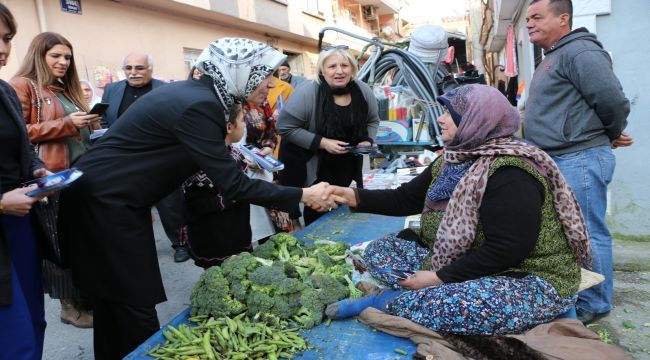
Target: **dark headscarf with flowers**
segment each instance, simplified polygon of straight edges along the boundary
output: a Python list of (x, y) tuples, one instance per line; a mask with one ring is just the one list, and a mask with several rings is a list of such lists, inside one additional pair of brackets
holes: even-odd
[(432, 270), (436, 271), (461, 257), (470, 249), (475, 238), (479, 220), (479, 209), (487, 184), (491, 165), (499, 156), (516, 156), (531, 164), (546, 179), (553, 198), (553, 204), (563, 228), (564, 232), (577, 262), (587, 267), (591, 266), (592, 258), (585, 224), (575, 196), (552, 159), (540, 149), (512, 137), (519, 126), (520, 120), (518, 112), (497, 89), (483, 85), (466, 85), (450, 91), (438, 99), (449, 110), (450, 106), (459, 118), (457, 134), (445, 146), (443, 170), (427, 196), (425, 212), (437, 207), (436, 202), (446, 202), (445, 199), (433, 199), (431, 191), (435, 189), (437, 183), (448, 181), (444, 169), (462, 164), (469, 164), (456, 182), (446, 206), (445, 213), (437, 232), (437, 239), (433, 246), (431, 260)]
[(200, 72), (211, 77), (219, 100), (227, 113), (235, 101), (245, 104), (245, 99), (271, 74), (275, 71), (286, 58), (282, 53), (263, 43), (245, 38), (223, 38), (214, 41), (205, 49), (198, 58), (195, 65)]

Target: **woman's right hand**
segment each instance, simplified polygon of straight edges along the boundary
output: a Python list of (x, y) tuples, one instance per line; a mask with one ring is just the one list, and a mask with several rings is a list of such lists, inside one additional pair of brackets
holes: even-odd
[(100, 116), (96, 114), (88, 114), (85, 112), (73, 112), (68, 115), (76, 128), (82, 128), (88, 126), (93, 122), (97, 122), (100, 120)]
[(436, 286), (443, 283), (438, 277), (436, 272), (432, 271), (424, 271), (420, 270), (409, 276), (404, 280), (400, 281), (400, 285), (408, 289), (412, 290), (416, 290), (432, 286)]
[(32, 197), (25, 195), (30, 191), (34, 190), (39, 187), (35, 184), (28, 187), (21, 188), (17, 188), (8, 192), (4, 193), (0, 201), (2, 205), (2, 213), (4, 214), (16, 216), (23, 216), (29, 213), (33, 203), (41, 199), (43, 197)]
[(356, 195), (353, 188), (347, 187), (343, 187), (332, 185), (330, 185), (331, 190), (333, 195), (335, 195), (341, 198), (345, 199), (348, 206), (353, 208), (357, 207)]
[(348, 149), (342, 146), (349, 145), (349, 144), (343, 141), (336, 140), (323, 137), (320, 143), (320, 148), (326, 151), (331, 154), (335, 154), (335, 155), (348, 153)]
[(333, 187), (326, 182), (322, 182), (303, 189), (303, 194), (301, 200), (304, 204), (316, 211), (322, 212), (331, 210), (337, 208), (339, 204), (347, 204), (346, 198), (340, 197), (333, 193)]

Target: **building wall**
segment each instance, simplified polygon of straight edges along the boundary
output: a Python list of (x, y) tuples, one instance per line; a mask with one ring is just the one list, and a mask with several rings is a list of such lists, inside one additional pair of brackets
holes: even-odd
[[(226, 36), (241, 36), (264, 42), (287, 54), (294, 73), (311, 78), (318, 72), (315, 66), (318, 57), (317, 42), (321, 30), (327, 26), (333, 26), (370, 39), (377, 35), (367, 31), (368, 26), (360, 12), (361, 5), (351, 0), (289, 0), (285, 2), (272, 0), (134, 0), (124, 1), (102, 0), (82, 0), (83, 15), (69, 14), (61, 11), (59, 1), (53, 0), (0, 0), (13, 11), (19, 24), (19, 32), (14, 41), (14, 50), (8, 65), (0, 73), (1, 78), (9, 79), (15, 73), (32, 38), (44, 30), (61, 33), (73, 43), (78, 70), (82, 77), (92, 79), (95, 69), (102, 67), (109, 69), (115, 81), (123, 77), (121, 70), (121, 59), (128, 53), (134, 51), (148, 52), (154, 57), (154, 76), (164, 80), (176, 80), (186, 78), (191, 59), (212, 40)], [(328, 31), (323, 40), (325, 44), (344, 44), (357, 51), (361, 50), (368, 42), (333, 31)], [(39, 2), (44, 5), (44, 26), (36, 6)], [(350, 9), (355, 13), (358, 24), (350, 21)], [(184, 58), (184, 48), (192, 53), (188, 60)], [(334, 8), (346, 10), (343, 18)]]
[(605, 49), (611, 53), (615, 72), (622, 84), (624, 92), (632, 104), (627, 129), (636, 142), (632, 147), (615, 150), (617, 165), (613, 182), (610, 186), (611, 193), (608, 220), (611, 230), (615, 235), (650, 236), (650, 166), (647, 165), (650, 152), (650, 122), (648, 118), (650, 111), (650, 96), (647, 89), (650, 77), (643, 63), (650, 52), (650, 42), (644, 39), (650, 29), (647, 20), (650, 16), (650, 7), (647, 0), (628, 0), (624, 1), (611, 1), (611, 14), (597, 17), (598, 38), (603, 44)]
[[(267, 43), (279, 49), (299, 54), (303, 69), (296, 69), (300, 73), (310, 76), (312, 69), (310, 57), (304, 54), (316, 53), (316, 47), (290, 40), (273, 37), (241, 27), (224, 26), (211, 22), (163, 11), (156, 11), (130, 5), (126, 2), (119, 2), (96, 0), (84, 0), (82, 3), (83, 15), (65, 13), (60, 10), (58, 1), (44, 0), (47, 30), (61, 33), (72, 43), (78, 72), (82, 78), (93, 78), (93, 70), (98, 66), (107, 66), (116, 78), (120, 72), (122, 58), (131, 51), (140, 51), (150, 53), (154, 59), (154, 76), (166, 80), (178, 80), (187, 78), (186, 66), (183, 55), (183, 48), (202, 49), (216, 38), (227, 36), (241, 36)], [(18, 33), (14, 40), (12, 54), (8, 65), (0, 71), (0, 78), (7, 79), (13, 76), (25, 54), (30, 41), (36, 35), (41, 32), (36, 8), (35, 1), (13, 0), (6, 0), (2, 2), (9, 7), (16, 17), (18, 24)], [(316, 29), (318, 20), (308, 26)]]

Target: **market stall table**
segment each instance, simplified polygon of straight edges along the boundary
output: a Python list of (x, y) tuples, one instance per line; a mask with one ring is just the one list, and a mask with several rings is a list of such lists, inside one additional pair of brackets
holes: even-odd
[[(375, 360), (407, 358), (411, 358), (416, 349), (415, 345), (412, 341), (383, 333), (353, 319), (332, 321), (328, 327), (323, 324), (302, 333), (313, 348), (298, 355), (294, 359), (371, 359)], [(347, 207), (341, 207), (325, 214), (300, 232), (296, 236), (307, 242), (322, 240), (342, 241), (351, 245), (379, 238), (389, 233), (401, 230), (404, 225), (405, 217), (393, 217), (361, 213), (351, 213)], [(152, 359), (146, 355), (150, 349), (165, 340), (160, 330), (125, 358), (129, 360), (142, 359)], [(190, 310), (188, 307), (167, 324), (176, 327), (183, 323), (188, 323)], [(402, 355), (396, 352), (399, 348), (408, 354)]]

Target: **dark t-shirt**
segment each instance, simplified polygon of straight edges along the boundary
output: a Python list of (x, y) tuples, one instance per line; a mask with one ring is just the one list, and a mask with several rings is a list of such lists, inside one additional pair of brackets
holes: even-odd
[(147, 85), (138, 88), (130, 86), (128, 82), (125, 88), (124, 95), (118, 111), (118, 117), (122, 115), (137, 99), (149, 92), (153, 89), (153, 85), (151, 81)]

